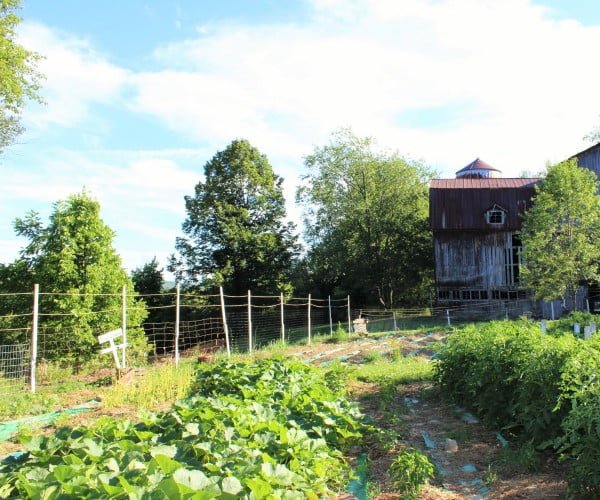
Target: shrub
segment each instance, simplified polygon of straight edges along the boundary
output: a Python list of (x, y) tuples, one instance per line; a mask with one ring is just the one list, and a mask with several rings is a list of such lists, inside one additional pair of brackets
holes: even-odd
[(399, 454), (394, 460), (390, 466), (389, 473), (399, 493), (406, 499), (417, 499), (422, 486), (434, 477), (435, 468), (426, 455), (417, 450), (411, 449), (406, 449)]
[(517, 433), (521, 432), (536, 443), (559, 436), (560, 424), (566, 413), (564, 409), (555, 411), (560, 394), (560, 378), (565, 362), (576, 347), (577, 342), (571, 335), (557, 338), (542, 334), (537, 324), (521, 321), (513, 322), (503, 321), (491, 323), (483, 327), (471, 326), (457, 332), (451, 336), (446, 347), (441, 350), (436, 368), (436, 379), (443, 390), (454, 400), (470, 406), (489, 424), (511, 429)]
[(572, 458), (572, 466), (569, 475), (569, 489), (571, 494), (587, 498), (600, 498), (600, 418), (600, 358), (598, 354), (597, 345), (592, 344), (583, 346), (566, 364), (561, 383), (562, 392), (560, 405), (570, 411), (562, 423), (563, 434), (559, 440), (562, 459)]
[(529, 443), (521, 449), (529, 452), (523, 456), (535, 457), (535, 448), (552, 446), (559, 451), (563, 460), (569, 460), (572, 466), (569, 475), (569, 495), (583, 498), (600, 498), (600, 381), (600, 336), (587, 341), (574, 338), (569, 327), (562, 335), (543, 335), (535, 324), (523, 322), (498, 322), (477, 328), (471, 326), (455, 333), (441, 351), (436, 370), (436, 380), (452, 399), (472, 407), (489, 423), (511, 429)]

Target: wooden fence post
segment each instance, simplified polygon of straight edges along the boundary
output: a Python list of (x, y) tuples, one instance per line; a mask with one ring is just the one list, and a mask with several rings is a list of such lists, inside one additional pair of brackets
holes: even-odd
[(180, 357), (179, 348), (180, 324), (180, 285), (178, 282), (176, 285), (175, 324), (175, 333), (174, 331), (175, 337), (174, 341), (175, 347), (175, 366), (177, 367), (179, 363), (179, 355)]
[(348, 332), (349, 336), (352, 332), (351, 325), (351, 312), (350, 299), (350, 295), (348, 295), (347, 298), (347, 306), (348, 326)]
[(127, 366), (126, 363), (127, 339), (127, 289), (126, 285), (123, 285), (122, 290), (122, 346), (122, 361), (121, 363), (124, 370)]
[(223, 325), (225, 336), (226, 349), (228, 357), (232, 356), (231, 355), (231, 350), (230, 345), (229, 332), (227, 322), (225, 305), (223, 287), (220, 287), (220, 299)]
[(281, 322), (281, 340), (284, 345), (285, 343), (285, 331), (284, 310), (284, 297), (283, 292), (281, 292), (280, 297), (280, 302)]
[(308, 294), (308, 343), (310, 346), (311, 342), (311, 294)]
[(330, 335), (331, 337), (333, 334), (332, 317), (331, 298), (332, 297), (328, 296), (328, 303), (329, 317)]
[(251, 299), (251, 292), (252, 291), (248, 290), (248, 301), (247, 305), (248, 323), (248, 350), (249, 354), (252, 354), (253, 349), (252, 348), (253, 341), (252, 332), (252, 322)]
[(33, 298), (32, 325), (31, 351), (30, 356), (30, 385), (32, 394), (36, 392), (36, 376), (37, 360), (38, 338), (39, 307), (39, 284), (34, 284)]

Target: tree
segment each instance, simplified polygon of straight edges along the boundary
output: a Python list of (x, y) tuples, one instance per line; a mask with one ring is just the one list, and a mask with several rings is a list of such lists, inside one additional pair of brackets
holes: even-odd
[(428, 182), (432, 173), (420, 163), (407, 160), (395, 152), (375, 151), (373, 139), (356, 137), (348, 130), (344, 129), (335, 133), (329, 145), (318, 148), (304, 160), (309, 172), (304, 178), (305, 185), (298, 190), (297, 200), (305, 206), (306, 238), (311, 243), (308, 258), (312, 276), (319, 281), (324, 292), (329, 294), (338, 287), (368, 302), (376, 301), (387, 308), (400, 303), (421, 303), (428, 296), (432, 282), (433, 255), (431, 234), (428, 227)]
[(100, 205), (84, 192), (55, 203), (48, 226), (44, 226), (37, 213), (31, 212), (24, 218), (15, 220), (16, 233), (27, 238), (30, 242), (21, 250), (20, 258), (8, 268), (19, 271), (18, 277), (13, 275), (12, 284), (18, 281), (21, 293), (31, 291), (34, 283), (38, 283), (43, 294), (40, 299), (40, 311), (45, 314), (39, 326), (50, 334), (45, 344), (44, 357), (64, 359), (72, 357), (80, 362), (92, 356), (97, 346), (96, 335), (121, 326), (122, 318), (122, 298), (120, 294), (123, 286), (127, 287), (128, 331), (128, 343), (132, 354), (136, 349), (140, 355), (145, 354), (146, 347), (143, 332), (137, 327), (146, 316), (145, 305), (134, 297), (133, 284), (122, 267), (120, 258), (111, 244), (115, 233), (100, 219)]
[(0, 138), (0, 152), (15, 141), (16, 137), (23, 131), (20, 121), (22, 109), (27, 99), (41, 102), (38, 92), (40, 85), (41, 76), (36, 69), (36, 64), (39, 59), (38, 55), (26, 49), (15, 42), (16, 29), (21, 20), (15, 13), (20, 4), (20, 0), (0, 0)]
[(590, 142), (594, 144), (599, 143), (600, 141), (600, 125), (595, 127), (583, 137), (583, 140)]
[(293, 234), (294, 224), (283, 222), (286, 214), (282, 189), (282, 178), (274, 174), (267, 158), (245, 140), (234, 140), (226, 149), (216, 154), (204, 167), (204, 180), (196, 184), (194, 196), (185, 196), (187, 217), (182, 226), (183, 231), (187, 237), (176, 238), (177, 256), (172, 256), (169, 268), (186, 287), (199, 286), (204, 289), (223, 285), (228, 294), (242, 295), (251, 290), (257, 293), (272, 294), (291, 291), (289, 272), (292, 259), (297, 250), (296, 238)]
[[(174, 322), (174, 306), (173, 295), (165, 294), (164, 285), (163, 270), (159, 265), (155, 256), (151, 261), (133, 270), (131, 276), (135, 291), (141, 295), (148, 308), (148, 316), (146, 322), (150, 324), (157, 323)], [(147, 334), (152, 335), (152, 327), (148, 324)], [(173, 308), (168, 308), (171, 304)]]
[[(150, 262), (146, 263), (141, 267), (136, 268), (132, 271), (131, 276), (136, 292), (137, 292), (143, 295), (157, 295), (162, 293), (164, 284), (163, 269), (160, 268), (155, 256)], [(147, 300), (151, 300), (153, 298), (148, 296)]]
[(581, 283), (597, 280), (600, 261), (600, 200), (598, 194), (598, 181), (594, 172), (578, 167), (576, 159), (572, 159), (549, 167), (545, 179), (537, 186), (532, 207), (526, 212), (521, 235), (524, 254), (524, 263), (522, 277), (526, 285), (534, 290), (536, 299), (550, 300), (570, 297), (575, 308), (577, 291)]

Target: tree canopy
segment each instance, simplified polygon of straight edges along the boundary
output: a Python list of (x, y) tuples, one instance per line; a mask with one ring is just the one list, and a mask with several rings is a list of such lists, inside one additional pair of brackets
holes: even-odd
[(256, 293), (271, 294), (291, 291), (289, 272), (293, 257), (298, 249), (293, 224), (285, 221), (285, 204), (282, 189), (283, 179), (275, 174), (267, 158), (245, 140), (235, 140), (225, 149), (217, 153), (204, 167), (204, 178), (195, 187), (194, 195), (185, 197), (187, 217), (182, 226), (185, 237), (176, 238), (177, 255), (172, 256), (169, 268), (186, 287), (199, 287), (205, 290), (215, 286), (223, 286), (228, 294), (242, 295), (251, 290)]
[(537, 186), (532, 207), (526, 212), (521, 235), (524, 254), (523, 279), (526, 285), (534, 290), (537, 299), (551, 300), (569, 297), (575, 306), (575, 295), (580, 284), (584, 282), (597, 281), (599, 276), (600, 256), (600, 198), (598, 194), (598, 181), (594, 172), (583, 168), (579, 168), (575, 159), (571, 159), (549, 167), (545, 179)]
[(0, 152), (15, 141), (16, 137), (23, 131), (20, 120), (23, 107), (27, 99), (41, 102), (38, 92), (40, 87), (41, 74), (35, 69), (39, 56), (16, 43), (16, 29), (21, 20), (16, 13), (20, 5), (20, 0), (0, 0)]
[[(31, 292), (34, 283), (38, 283), (43, 294), (40, 299), (40, 311), (45, 314), (40, 323), (40, 330), (48, 332), (47, 341), (43, 344), (44, 356), (65, 358), (71, 355), (79, 359), (84, 359), (92, 355), (97, 345), (96, 335), (121, 326), (122, 314), (122, 287), (127, 286), (128, 304), (128, 325), (137, 327), (146, 316), (145, 305), (134, 297), (133, 285), (121, 264), (121, 260), (112, 245), (114, 233), (100, 218), (100, 204), (85, 193), (80, 193), (55, 203), (48, 225), (44, 226), (38, 214), (30, 211), (23, 219), (16, 219), (14, 226), (17, 234), (29, 240), (14, 263), (2, 268), (0, 283), (10, 291)], [(140, 351), (145, 350), (145, 341), (141, 330), (133, 328), (128, 334), (128, 344)], [(30, 305), (25, 312), (31, 312)]]
[(297, 193), (297, 200), (305, 206), (306, 237), (312, 247), (307, 256), (308, 264), (313, 280), (317, 281), (324, 294), (331, 294), (336, 288), (366, 301), (389, 307), (402, 303), (415, 303), (427, 298), (432, 283), (433, 255), (431, 235), (428, 222), (428, 182), (432, 172), (421, 163), (405, 159), (397, 153), (376, 150), (372, 139), (355, 137), (349, 130), (341, 130), (333, 135), (330, 144), (316, 149), (304, 160), (309, 171)]

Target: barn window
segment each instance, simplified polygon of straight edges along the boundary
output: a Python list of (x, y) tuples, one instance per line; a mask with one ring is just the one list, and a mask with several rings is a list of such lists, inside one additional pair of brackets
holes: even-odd
[(507, 285), (516, 285), (520, 283), (520, 269), (522, 265), (522, 245), (519, 236), (513, 234), (511, 237), (511, 246), (505, 249), (505, 281)]
[(506, 210), (499, 206), (495, 204), (493, 207), (486, 211), (485, 215), (486, 223), (493, 225), (501, 225), (505, 223), (506, 214)]

